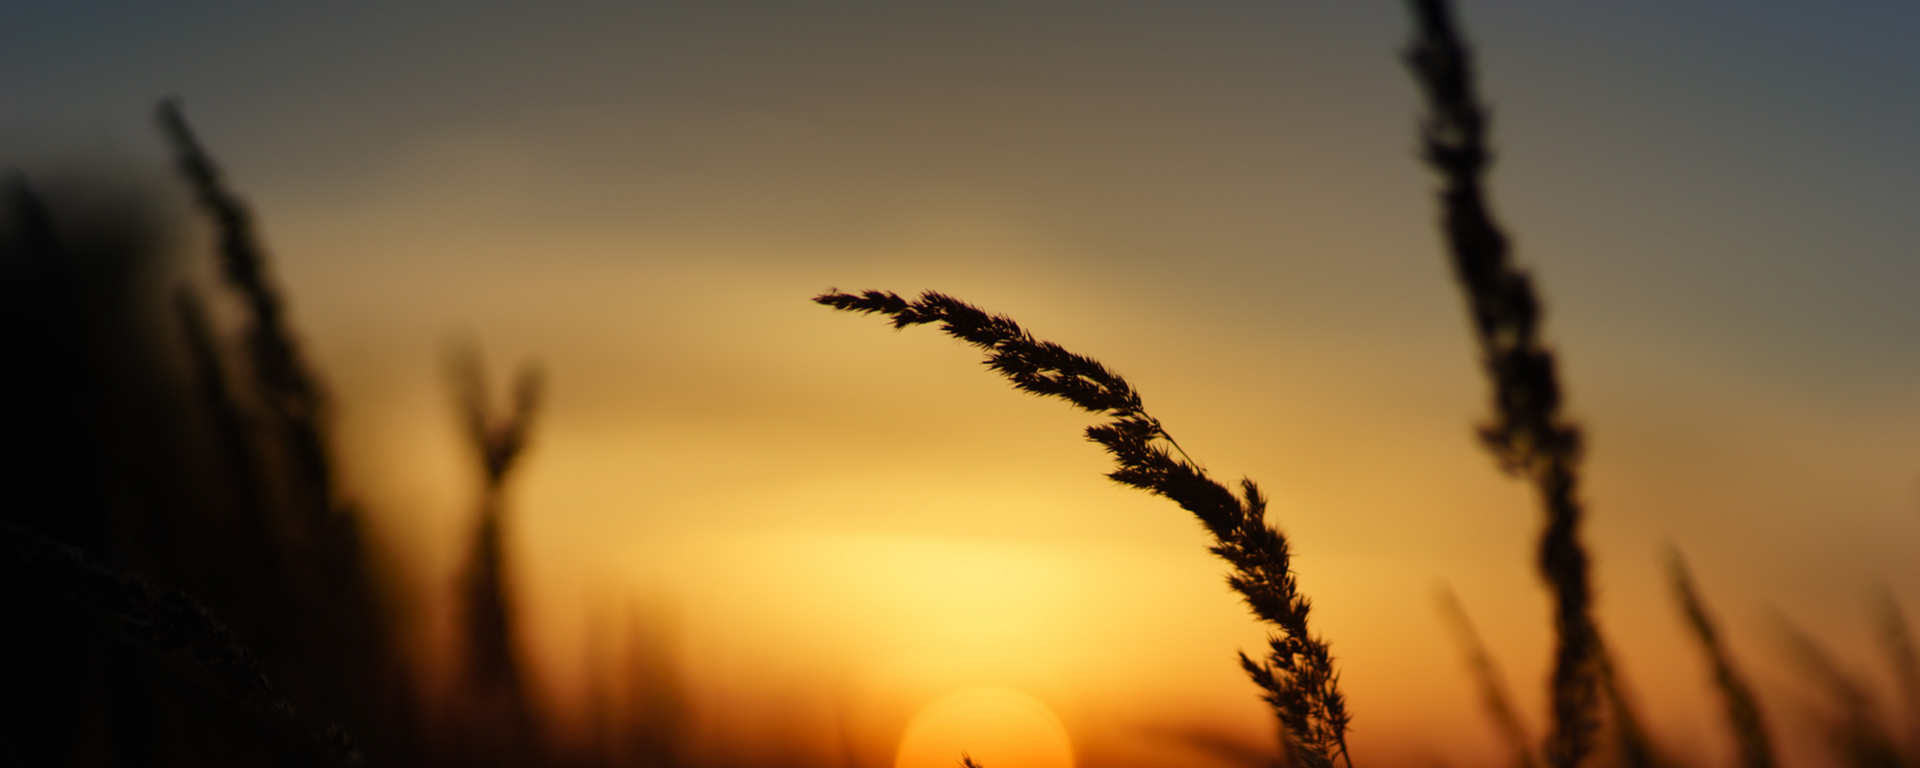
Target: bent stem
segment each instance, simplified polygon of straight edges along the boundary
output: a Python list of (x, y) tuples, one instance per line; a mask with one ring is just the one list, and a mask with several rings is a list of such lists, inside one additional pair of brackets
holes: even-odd
[(1308, 624), (1310, 602), (1299, 592), (1290, 564), (1290, 545), (1283, 533), (1265, 522), (1266, 499), (1251, 480), (1242, 480), (1239, 495), (1215, 481), (1187, 457), (1174, 458), (1165, 446), (1180, 450), (1158, 420), (1145, 411), (1140, 395), (1128, 382), (1096, 360), (1035, 338), (1008, 317), (991, 314), (942, 294), (928, 291), (912, 302), (890, 292), (868, 291), (857, 295), (829, 291), (813, 301), (844, 311), (886, 315), (897, 328), (938, 322), (941, 331), (987, 351), (986, 365), (1022, 391), (1060, 398), (1110, 421), (1086, 428), (1087, 438), (1103, 446), (1119, 466), (1107, 475), (1117, 482), (1167, 498), (1196, 515), (1215, 538), (1211, 551), (1234, 566), (1229, 582), (1257, 617), (1275, 629), (1264, 661), (1239, 654), (1241, 665), (1259, 687), (1282, 728), (1286, 762), (1308, 768), (1327, 768), (1342, 759), (1352, 768), (1344, 739), (1349, 720), (1327, 642), (1311, 634)]

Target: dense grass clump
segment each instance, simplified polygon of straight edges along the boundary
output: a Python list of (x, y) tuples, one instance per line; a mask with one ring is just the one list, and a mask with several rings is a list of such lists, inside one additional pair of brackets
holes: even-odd
[[(645, 711), (601, 701), (594, 714), (608, 744), (578, 750), (551, 737), (547, 714), (530, 694), (517, 637), (503, 488), (529, 440), (540, 382), (530, 371), (518, 379), (513, 403), (503, 416), (490, 408), (477, 356), (462, 357), (453, 371), (458, 401), (482, 480), (468, 560), (455, 602), (463, 621), (454, 646), (462, 662), (452, 690), (430, 690), (395, 616), (392, 584), (365, 534), (368, 513), (341, 490), (326, 384), (302, 344), (251, 211), (190, 127), (177, 103), (157, 111), (188, 205), (164, 189), (85, 187), (8, 177), (0, 219), (0, 393), (8, 413), (0, 446), (0, 483), (10, 498), (0, 509), (0, 656), (0, 766), (132, 765), (177, 766), (374, 764), (477, 767), (498, 765), (665, 766), (679, 763), (679, 735), (660, 736), (657, 712), (680, 713), (678, 701), (653, 701)], [(209, 233), (219, 281), (203, 286), (184, 279), (182, 233), (199, 227)], [(614, 680), (607, 686), (678, 692), (671, 680)], [(645, 670), (656, 678), (673, 674), (670, 659)]]

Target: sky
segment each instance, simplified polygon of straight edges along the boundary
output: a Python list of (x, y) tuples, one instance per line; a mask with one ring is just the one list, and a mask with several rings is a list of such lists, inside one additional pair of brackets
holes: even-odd
[[(886, 767), (915, 713), (966, 690), (1011, 691), (1052, 710), (1083, 766), (1228, 763), (1201, 742), (1269, 748), (1271, 726), (1231, 654), (1264, 642), (1185, 511), (1103, 479), (1108, 463), (1070, 406), (1010, 391), (956, 340), (830, 311), (807, 300), (826, 289), (943, 290), (1123, 372), (1184, 447), (1221, 479), (1253, 477), (1269, 494), (1354, 712), (1358, 763), (1486, 762), (1496, 743), (1436, 605), (1440, 589), (1458, 593), (1539, 733), (1551, 642), (1545, 593), (1529, 566), (1540, 516), (1526, 487), (1503, 476), (1472, 438), (1488, 399), (1435, 228), (1434, 183), (1416, 157), (1417, 94), (1400, 60), (1410, 26), (1398, 2), (540, 3), (14, 2), (0, 6), (0, 163), (38, 175), (114, 166), (159, 179), (166, 160), (150, 112), (172, 95), (257, 212), (297, 323), (331, 383), (348, 481), (408, 584), (423, 648), (435, 642), (476, 492), (443, 368), (451, 345), (475, 343), (498, 374), (535, 360), (551, 394), (512, 494), (513, 552), (543, 689), (561, 712), (580, 701), (594, 637), (639, 616), (676, 649), (707, 750), (778, 735)], [(1602, 627), (1655, 733), (1678, 754), (1721, 760), (1732, 752), (1663, 574), (1666, 550), (1680, 549), (1783, 730), (1793, 731), (1804, 686), (1774, 641), (1782, 619), (1811, 629), (1864, 673), (1877, 669), (1870, 608), (1880, 588), (1920, 613), (1920, 264), (1920, 143), (1920, 7), (1720, 1), (1570, 5), (1499, 0), (1461, 7), (1494, 117), (1493, 204), (1543, 295), (1572, 415), (1588, 430), (1588, 523)]]

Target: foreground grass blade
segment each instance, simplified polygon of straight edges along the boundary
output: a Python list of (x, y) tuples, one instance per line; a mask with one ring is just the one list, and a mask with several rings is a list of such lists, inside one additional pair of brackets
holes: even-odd
[(857, 295), (829, 291), (813, 300), (839, 310), (886, 315), (897, 328), (938, 322), (941, 331), (988, 351), (986, 365), (1024, 391), (1063, 399), (1110, 421), (1086, 429), (1088, 438), (1104, 446), (1119, 466), (1107, 476), (1116, 481), (1172, 500), (1198, 517), (1216, 539), (1211, 550), (1234, 566), (1229, 582), (1257, 616), (1277, 629), (1265, 660), (1257, 661), (1241, 653), (1241, 664), (1263, 693), (1283, 729), (1287, 761), (1294, 765), (1321, 768), (1343, 759), (1351, 766), (1344, 739), (1349, 720), (1328, 644), (1308, 631), (1309, 601), (1299, 593), (1290, 564), (1289, 542), (1281, 532), (1265, 523), (1265, 499), (1251, 480), (1242, 480), (1239, 495), (1210, 478), (1202, 468), (1167, 451), (1181, 451), (1159, 422), (1145, 411), (1140, 395), (1124, 379), (1097, 361), (1034, 338), (1008, 317), (991, 314), (947, 296), (929, 291), (913, 302), (887, 292), (869, 291)]

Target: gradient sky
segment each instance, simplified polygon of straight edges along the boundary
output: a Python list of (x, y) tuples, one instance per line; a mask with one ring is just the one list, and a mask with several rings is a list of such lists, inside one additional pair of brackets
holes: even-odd
[[(1262, 642), (1184, 511), (1102, 479), (1106, 462), (1069, 406), (1012, 392), (954, 340), (830, 312), (806, 300), (825, 289), (944, 290), (1123, 371), (1187, 449), (1222, 479), (1257, 478), (1297, 548), (1300, 580), (1343, 666), (1359, 762), (1474, 761), (1495, 743), (1434, 606), (1442, 583), (1459, 592), (1539, 731), (1549, 644), (1545, 596), (1528, 566), (1539, 513), (1472, 440), (1486, 397), (1434, 226), (1433, 183), (1415, 159), (1416, 94), (1398, 58), (1409, 28), (1398, 2), (1026, 3), (151, 3), (67, 1), (0, 6), (0, 161), (38, 174), (117, 163), (157, 175), (165, 160), (149, 116), (156, 99), (174, 94), (260, 216), (298, 322), (333, 383), (350, 481), (417, 590), (424, 634), (455, 565), (474, 488), (440, 365), (451, 341), (475, 339), (496, 368), (539, 360), (553, 396), (514, 496), (528, 632), (556, 701), (577, 698), (589, 628), (616, 624), (630, 602), (672, 629), (709, 743), (770, 729), (824, 745), (846, 732), (864, 761), (881, 766), (914, 709), (971, 685), (1020, 689), (1056, 710), (1086, 765), (1193, 764), (1196, 733), (1266, 744), (1266, 717), (1230, 653)], [(1656, 731), (1682, 755), (1727, 755), (1706, 680), (1663, 582), (1662, 552), (1678, 545), (1784, 728), (1799, 684), (1771, 640), (1783, 615), (1872, 668), (1870, 596), (1882, 584), (1920, 613), (1920, 247), (1920, 5), (1757, 2), (1546, 4), (1505, 0), (1462, 7), (1496, 119), (1495, 206), (1545, 296), (1573, 412), (1590, 430), (1588, 501), (1602, 623)]]

